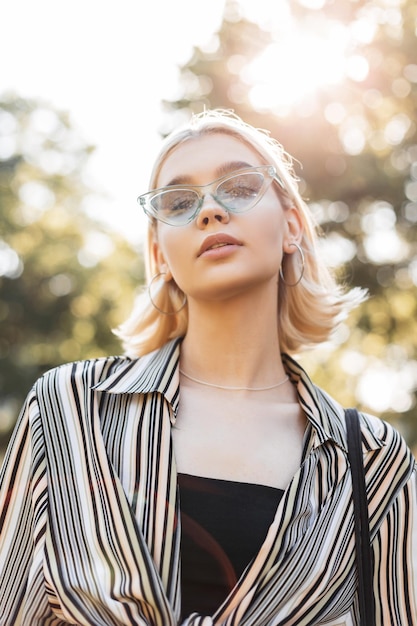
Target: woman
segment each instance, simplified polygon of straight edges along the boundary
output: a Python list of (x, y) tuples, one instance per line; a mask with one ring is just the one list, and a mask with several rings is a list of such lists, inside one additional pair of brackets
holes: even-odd
[[(326, 341), (345, 312), (362, 298), (361, 292), (343, 293), (320, 262), (308, 209), (299, 196), (290, 161), (276, 142), (228, 112), (205, 112), (168, 137), (155, 164), (149, 191), (138, 199), (150, 219), (148, 249), (149, 289), (120, 331), (128, 356), (68, 364), (47, 373), (34, 385), (23, 410), (3, 467), (1, 499), (0, 584), (0, 625), (161, 625), (354, 625), (359, 624), (350, 474), (346, 451), (344, 410), (313, 383), (289, 354)], [(367, 414), (361, 420), (374, 564), (374, 590), (377, 624), (417, 625), (417, 506), (415, 461), (401, 437), (391, 426)]]

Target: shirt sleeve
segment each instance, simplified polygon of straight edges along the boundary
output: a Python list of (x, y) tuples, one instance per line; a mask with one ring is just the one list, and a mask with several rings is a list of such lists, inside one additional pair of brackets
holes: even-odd
[(40, 623), (40, 619), (52, 616), (47, 599), (43, 577), (43, 543), (45, 535), (47, 500), (46, 467), (42, 433), (36, 396), (32, 389), (24, 405), (8, 447), (0, 475), (0, 626), (19, 626), (25, 624)]
[(377, 624), (398, 624), (398, 626), (417, 626), (417, 471), (415, 463), (413, 473), (398, 495), (384, 519), (373, 543), (375, 560), (374, 591)]

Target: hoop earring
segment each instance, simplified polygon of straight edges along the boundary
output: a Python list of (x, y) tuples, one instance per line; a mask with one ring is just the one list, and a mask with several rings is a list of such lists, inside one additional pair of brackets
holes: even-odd
[(175, 315), (183, 309), (187, 303), (187, 297), (184, 293), (183, 301), (181, 305), (177, 310), (173, 311), (165, 311), (158, 306), (153, 299), (151, 290), (154, 282), (156, 280), (160, 277), (165, 275), (167, 272), (159, 272), (153, 276), (147, 288), (150, 301), (154, 308), (159, 312), (164, 315)]
[(293, 246), (295, 246), (299, 252), (300, 253), (301, 261), (301, 273), (297, 281), (293, 283), (289, 283), (285, 280), (282, 269), (282, 264), (279, 270), (279, 273), (281, 278), (283, 282), (286, 286), (293, 287), (299, 284), (303, 277), (305, 268), (305, 259), (303, 251), (301, 247), (298, 243), (294, 242), (292, 242), (288, 245)]

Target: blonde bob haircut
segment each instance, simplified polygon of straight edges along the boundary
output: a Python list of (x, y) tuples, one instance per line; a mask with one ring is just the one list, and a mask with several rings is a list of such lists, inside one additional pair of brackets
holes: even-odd
[[(317, 243), (318, 237), (309, 207), (300, 196), (291, 158), (277, 141), (272, 138), (268, 132), (245, 123), (230, 110), (209, 110), (193, 116), (188, 123), (168, 135), (163, 143), (152, 172), (149, 189), (155, 189), (161, 167), (167, 157), (173, 153), (178, 146), (188, 141), (205, 135), (222, 134), (233, 136), (260, 155), (266, 164), (274, 166), (278, 175), (284, 183), (285, 191), (276, 185), (284, 211), (293, 205), (298, 209), (303, 223), (303, 235), (300, 243), (304, 256), (304, 272), (301, 281), (294, 285), (300, 275), (300, 252), (284, 256), (282, 270), (285, 280), (279, 277), (278, 328), (281, 352), (293, 354), (327, 341), (337, 326), (350, 310), (364, 299), (364, 292), (357, 288), (347, 290), (338, 284), (320, 257)], [(155, 220), (150, 220), (145, 255), (145, 262), (148, 285), (152, 288), (152, 301), (147, 288), (139, 295), (129, 318), (115, 331), (123, 343), (126, 353), (130, 356), (140, 356), (159, 348), (171, 339), (184, 336), (187, 332), (188, 314), (185, 296), (173, 280), (167, 283), (162, 277), (151, 252), (158, 233)]]

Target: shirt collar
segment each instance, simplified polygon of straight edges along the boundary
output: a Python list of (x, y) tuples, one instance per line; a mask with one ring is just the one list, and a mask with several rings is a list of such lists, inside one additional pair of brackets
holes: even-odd
[[(94, 386), (94, 390), (116, 394), (155, 393), (161, 393), (171, 405), (173, 410), (172, 421), (175, 421), (179, 400), (179, 363), (181, 338), (177, 338), (167, 343), (163, 347), (137, 359), (124, 359), (118, 362), (114, 371), (104, 380)], [(317, 447), (330, 439), (342, 448), (346, 450), (346, 430), (344, 416), (344, 408), (314, 384), (301, 366), (289, 356), (284, 354), (283, 363), (291, 382), (295, 385), (300, 403), (313, 429), (313, 447)], [(367, 444), (369, 449), (379, 449), (383, 444), (377, 437), (368, 432), (367, 437)]]
[(104, 380), (93, 386), (94, 390), (117, 394), (129, 394), (157, 392), (162, 394), (172, 406), (175, 415), (177, 411), (179, 396), (179, 358), (180, 354), (179, 347), (181, 340), (177, 338), (167, 343), (161, 348), (134, 360), (126, 358), (117, 364), (117, 368)]
[[(324, 391), (315, 385), (301, 366), (288, 355), (283, 355), (283, 364), (291, 381), (296, 387), (300, 404), (313, 430), (313, 436), (312, 447), (315, 448), (331, 440), (347, 452), (346, 426), (344, 408)], [(362, 432), (366, 441), (366, 445), (369, 450), (375, 450), (381, 448), (384, 444), (369, 428)]]

